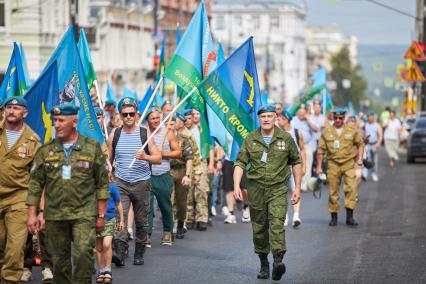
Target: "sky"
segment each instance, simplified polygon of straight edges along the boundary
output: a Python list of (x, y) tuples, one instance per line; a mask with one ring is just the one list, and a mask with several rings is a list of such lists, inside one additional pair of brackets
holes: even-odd
[[(415, 19), (398, 13), (377, 5), (365, 0), (305, 0), (307, 7), (307, 22), (308, 26), (336, 26), (342, 28), (345, 34), (350, 35), (355, 35), (358, 39), (358, 44), (365, 45), (391, 44), (400, 45), (409, 45), (415, 36)], [(415, 16), (416, 0), (375, 0), (382, 3)]]

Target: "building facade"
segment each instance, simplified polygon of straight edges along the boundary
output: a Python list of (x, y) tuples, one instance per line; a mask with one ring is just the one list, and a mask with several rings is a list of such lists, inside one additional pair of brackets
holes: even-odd
[(249, 37), (253, 37), (257, 68), (261, 90), (266, 90), (271, 101), (278, 102), (291, 103), (303, 87), (306, 82), (307, 75), (306, 68), (305, 23), (306, 11), (305, 6), (282, 0), (267, 1), (263, 0), (235, 0), (231, 1), (221, 0), (212, 0), (211, 26), (213, 35), (216, 39), (221, 41), (224, 48), (228, 55)]
[(305, 32), (307, 49), (308, 68), (308, 72), (315, 70), (318, 66), (322, 66), (326, 67), (327, 71), (331, 71), (331, 58), (344, 47), (348, 47), (351, 63), (355, 66), (357, 63), (358, 50), (357, 49), (357, 38), (354, 36), (346, 36), (341, 29), (337, 27), (308, 27)]

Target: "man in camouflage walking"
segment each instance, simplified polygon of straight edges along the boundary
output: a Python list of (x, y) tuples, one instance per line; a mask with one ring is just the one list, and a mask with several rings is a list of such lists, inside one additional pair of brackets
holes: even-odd
[(234, 194), (236, 199), (242, 200), (242, 193), (240, 184), (244, 169), (250, 165), (247, 171), (248, 185), (248, 194), (255, 252), (259, 257), (261, 264), (261, 268), (257, 278), (262, 279), (269, 279), (270, 273), (268, 254), (272, 252), (274, 261), (272, 275), (272, 280), (280, 280), (286, 269), (282, 260), (286, 251), (284, 221), (287, 209), (287, 199), (288, 183), (291, 173), (289, 166), (292, 166), (295, 185), (292, 195), (291, 201), (293, 205), (300, 201), (301, 179), (302, 174), (301, 159), (296, 145), (291, 135), (275, 126), (276, 116), (275, 107), (271, 105), (265, 105), (259, 109), (258, 114), (260, 122), (260, 128), (248, 134), (241, 148), (234, 166)]
[(41, 147), (34, 160), (34, 164), (31, 170), (31, 176), (27, 201), (28, 209), (27, 227), (33, 235), (40, 229), (40, 224), (36, 216), (36, 210), (44, 188), (45, 196), (44, 217), (46, 221), (46, 229), (48, 236), (48, 250), (52, 257), (54, 276), (54, 283), (62, 284), (73, 283), (91, 283), (94, 260), (94, 252), (96, 231), (102, 231), (105, 223), (106, 202), (109, 197), (108, 184), (108, 172), (106, 166), (106, 159), (98, 142), (84, 137), (77, 132), (77, 119), (78, 108), (71, 104), (63, 104), (53, 109), (56, 138)]

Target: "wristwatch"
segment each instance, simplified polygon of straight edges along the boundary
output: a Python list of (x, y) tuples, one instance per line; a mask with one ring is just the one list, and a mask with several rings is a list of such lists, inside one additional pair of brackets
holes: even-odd
[(98, 213), (97, 218), (105, 218), (105, 214), (99, 214)]

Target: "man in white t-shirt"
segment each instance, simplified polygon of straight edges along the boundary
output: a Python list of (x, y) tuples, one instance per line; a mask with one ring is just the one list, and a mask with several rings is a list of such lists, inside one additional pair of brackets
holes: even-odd
[(386, 128), (384, 134), (385, 148), (387, 153), (390, 160), (389, 163), (390, 167), (394, 167), (395, 165), (395, 161), (399, 160), (398, 154), (399, 142), (399, 135), (402, 129), (401, 123), (400, 120), (395, 117), (395, 111), (390, 111), (389, 119), (387, 120), (386, 124)]

